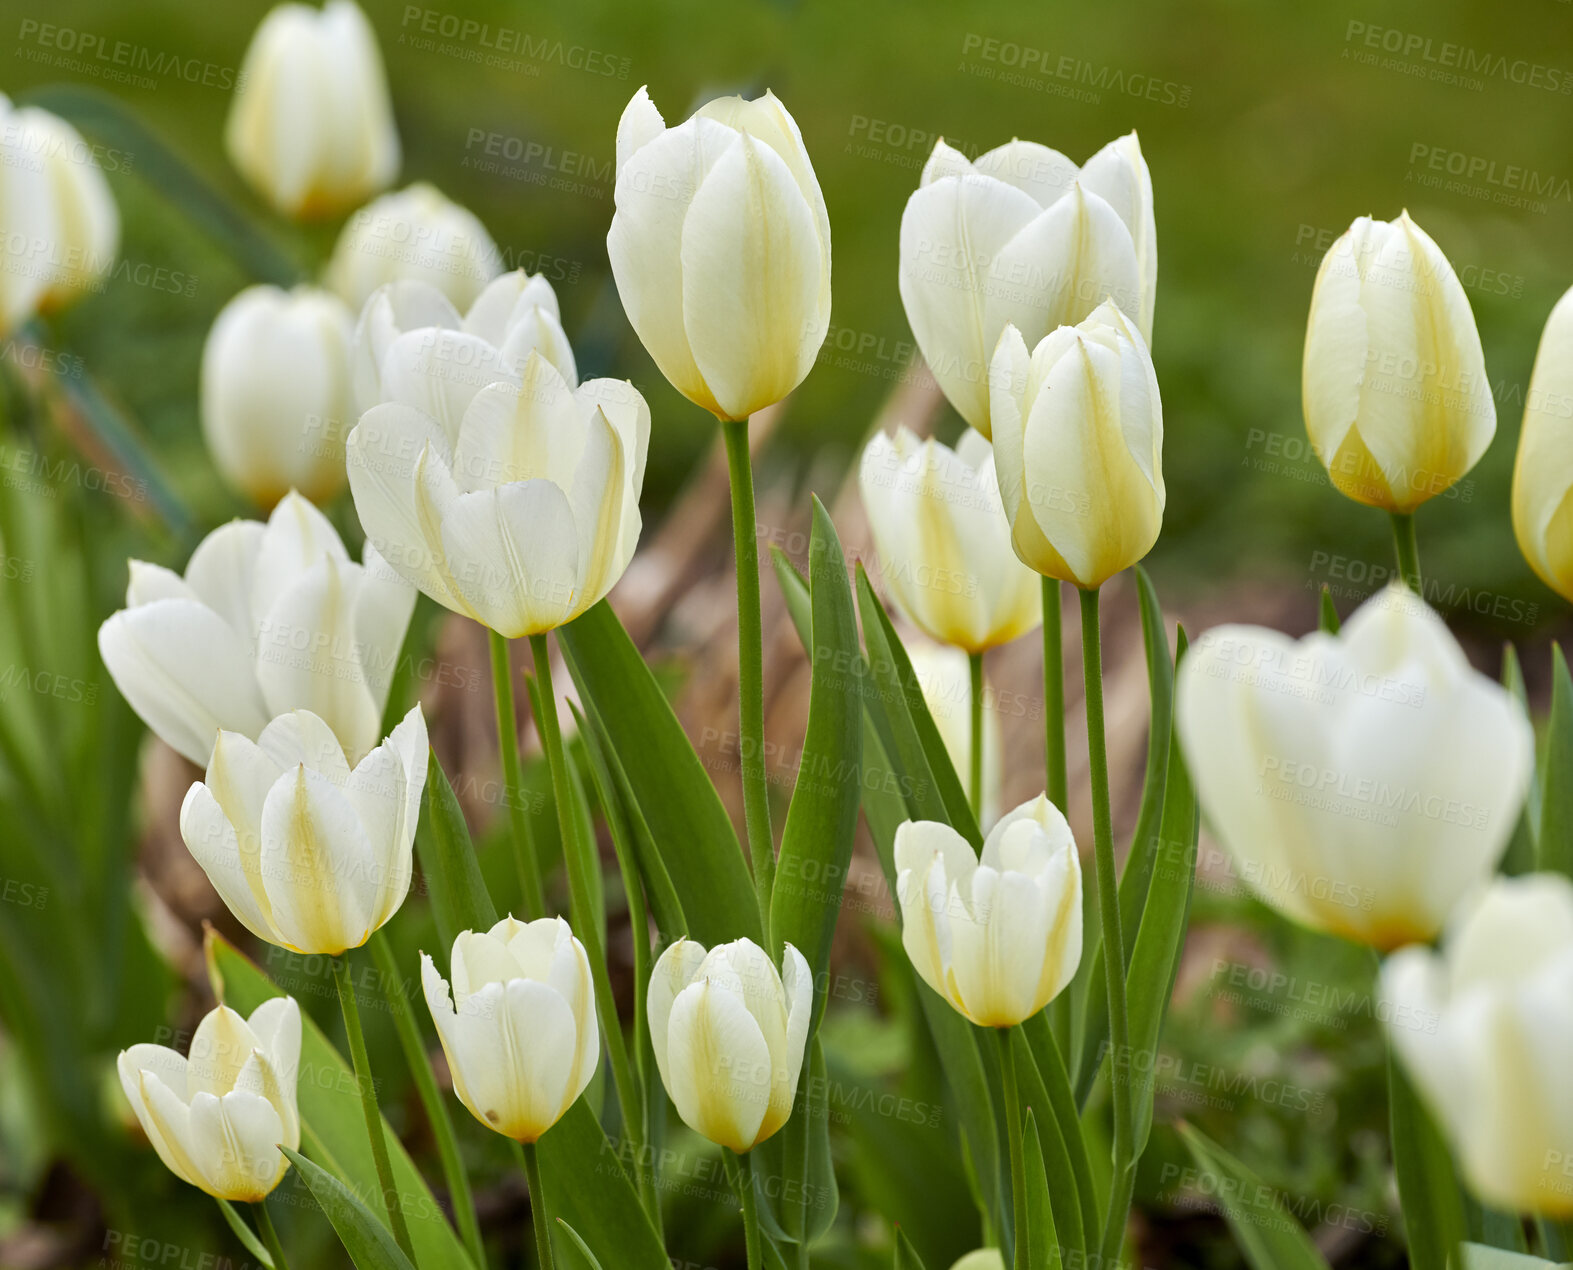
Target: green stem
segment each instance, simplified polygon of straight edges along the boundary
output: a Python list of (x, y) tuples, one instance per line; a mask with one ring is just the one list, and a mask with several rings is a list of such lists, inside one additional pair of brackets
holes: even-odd
[(1391, 517), (1396, 554), (1401, 575), (1404, 581), (1415, 593), (1423, 595), (1422, 575), (1420, 569), (1413, 513), (1392, 512)]
[(1124, 1072), (1130, 1060), (1125, 959), (1113, 845), (1103, 703), (1098, 590), (1080, 590), (1086, 723), (1089, 748), (1094, 827), (1094, 855), (1111, 1038), (1111, 1094), (1114, 1127), (1112, 1184), (1102, 1246), (1103, 1264), (1113, 1264), (1122, 1244), (1131, 1193), (1124, 1185), (1125, 1173), (1133, 1163), (1134, 1132), (1132, 1117), (1132, 1092)]
[(403, 1051), (436, 1143), (458, 1230), (476, 1270), (483, 1270), (486, 1264), (483, 1241), (468, 1180), (460, 1155), (454, 1128), (439, 1090), (398, 970), (397, 962), (384, 934), (380, 929), (368, 941)]
[(415, 1259), (402, 1205), (392, 1172), (387, 1143), (355, 997), (355, 992), (347, 955), (341, 954), (332, 959), (340, 1002), (365, 1121), (382, 1195), (382, 1203), (388, 1215), (392, 1232), (399, 1247), (414, 1264)]
[(1015, 1270), (1034, 1270), (1028, 1266), (1028, 1244), (1023, 1130), (1016, 1069), (1010, 1028), (995, 1029), (999, 1042), (1003, 1089), (1003, 1098), (1007, 1127), (1008, 1154), (1011, 1177)]
[(739, 660), (740, 767), (744, 799), (745, 823), (763, 932), (769, 943), (770, 912), (775, 866), (764, 750), (763, 709), (763, 647), (753, 485), (748, 440), (748, 420), (722, 421), (729, 468), (737, 592)]
[(274, 1270), (288, 1270), (287, 1263), (279, 1236), (266, 1206), (266, 1201), (255, 1201), (252, 1206), (260, 1233), (274, 1265)]
[(519, 1143), (520, 1152), (528, 1184), (532, 1223), (540, 1270), (549, 1270), (553, 1265), (553, 1254), (550, 1239), (549, 1220), (535, 1143)]
[(983, 715), (984, 698), (983, 653), (969, 653), (970, 686), (969, 800), (974, 817), (981, 826), (983, 794)]
[(542, 876), (524, 804), (524, 788), (518, 744), (517, 717), (506, 638), (495, 631), (488, 630), (495, 701), (496, 720), (516, 871), (526, 917), (533, 920), (546, 915)]
[(1063, 657), (1061, 583), (1056, 579), (1045, 576), (1042, 580), (1042, 620), (1044, 705), (1046, 733), (1046, 792), (1050, 800), (1063, 812), (1067, 810), (1068, 780), (1065, 738), (1065, 698)]
[(723, 1147), (724, 1154), (732, 1164), (728, 1169), (739, 1199), (744, 1230), (748, 1270), (763, 1270), (763, 1248), (757, 1209), (753, 1176), (753, 1164), (749, 1153), (736, 1154)]

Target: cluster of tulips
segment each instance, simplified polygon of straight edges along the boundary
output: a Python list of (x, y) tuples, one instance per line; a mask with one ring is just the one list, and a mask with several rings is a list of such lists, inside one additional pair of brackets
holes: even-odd
[[(457, 935), (443, 971), (423, 953), (419, 976), (456, 1096), (482, 1125), (522, 1145), (541, 1265), (554, 1260), (537, 1146), (591, 1085), (604, 1047), (627, 1125), (641, 1099), (586, 878), (573, 870), (586, 851), (545, 640), (604, 599), (636, 553), (652, 412), (630, 382), (581, 379), (550, 283), (511, 271), (476, 218), (424, 184), (385, 196), (401, 158), (372, 27), (350, 0), (284, 6), (266, 17), (247, 56), (226, 135), (236, 169), (283, 215), (352, 213), (320, 286), (248, 288), (219, 313), (202, 356), (201, 422), (216, 469), (270, 515), (215, 529), (180, 572), (132, 560), (125, 607), (100, 628), (101, 657), (119, 690), (157, 737), (204, 770), (180, 807), (182, 839), (238, 922), (266, 944), (333, 959), (378, 1179), (390, 1258), (418, 1264), (389, 1156), (346, 958), (397, 914), (411, 887), (416, 829), (435, 766), (420, 705), (382, 736), (391, 677), (419, 593), (491, 632), (501, 758), (511, 792), (522, 786), (507, 640), (530, 641), (537, 720), (561, 825), (577, 928), (547, 910), (545, 879), (518, 798), (509, 799), (521, 915)], [(899, 225), (899, 291), (924, 361), (968, 428), (954, 448), (903, 430), (868, 443), (858, 474), (888, 593), (912, 625), (967, 661), (970, 728), (948, 736), (982, 846), (948, 820), (907, 817), (895, 831), (892, 864), (904, 947), (919, 978), (971, 1024), (998, 1035), (1010, 1185), (975, 1264), (1059, 1264), (1070, 1237), (1045, 1238), (1030, 1181), (1045, 1158), (1018, 1091), (1018, 1054), (1055, 1043), (1038, 1025), (1083, 968), (1084, 916), (1097, 920), (1098, 998), (1115, 1060), (1111, 1181), (1079, 1248), (1113, 1266), (1121, 1255), (1147, 1110), (1117, 1076), (1133, 1039), (1131, 938), (1115, 858), (1101, 691), (1099, 588), (1150, 552), (1164, 517), (1163, 412), (1151, 354), (1158, 242), (1150, 174), (1134, 133), (1078, 165), (1044, 145), (1017, 140), (974, 158), (937, 143)], [(1480, 1201), (1554, 1222), (1572, 1213), (1573, 883), (1556, 868), (1567, 826), (1536, 824), (1534, 735), (1515, 696), (1477, 672), (1424, 598), (1412, 514), (1467, 474), (1494, 436), (1496, 410), (1464, 289), (1438, 246), (1404, 213), (1391, 223), (1360, 217), (1328, 252), (1316, 281), (1304, 354), (1304, 412), (1312, 443), (1337, 490), (1391, 514), (1402, 581), (1303, 640), (1236, 625), (1207, 632), (1177, 665), (1174, 728), (1204, 816), (1252, 889), (1294, 921), (1374, 948), (1400, 1083), (1411, 1080)], [(738, 1191), (751, 1268), (781, 1257), (757, 1212), (750, 1156), (791, 1121), (822, 1000), (827, 946), (800, 949), (779, 937), (763, 740), (761, 625), (747, 420), (790, 394), (811, 370), (831, 318), (831, 223), (802, 134), (778, 98), (719, 98), (671, 128), (642, 88), (619, 121), (609, 260), (628, 320), (665, 378), (720, 422), (729, 459), (736, 536), (742, 783), (761, 943), (671, 938), (641, 979), (632, 1052), (649, 1052), (680, 1119), (722, 1149)], [(201, 1022), (186, 1053), (141, 1043), (120, 1054), (120, 1082), (150, 1142), (173, 1173), (221, 1200), (238, 1231), (280, 1270), (286, 1258), (264, 1202), (300, 1155), (300, 1008), (276, 996), (245, 1017), (222, 1003)], [(116, 252), (116, 206), (70, 123), (4, 102), (6, 216), (50, 248), (45, 268), (0, 274), (0, 318), (11, 328), (89, 288)], [(1573, 292), (1551, 314), (1529, 392), (1511, 508), (1520, 544), (1538, 575), (1573, 600)], [(983, 655), (1041, 626), (1047, 727), (1044, 793), (993, 818)], [(1092, 896), (1068, 822), (1061, 584), (1080, 600), (1094, 833)], [(366, 541), (357, 562), (319, 507), (347, 483)], [(1496, 876), (1511, 837), (1527, 815), (1543, 871)], [(595, 1258), (596, 1231), (567, 1231), (579, 1256)], [(227, 1206), (255, 1204), (258, 1236)]]

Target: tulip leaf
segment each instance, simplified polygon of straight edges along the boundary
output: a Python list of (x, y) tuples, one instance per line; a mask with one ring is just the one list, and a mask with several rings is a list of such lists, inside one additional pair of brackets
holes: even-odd
[(574, 1270), (602, 1270), (601, 1264), (580, 1235), (563, 1219), (557, 1218), (558, 1224), (567, 1238), (566, 1244), (559, 1244), (560, 1249), (558, 1260), (561, 1264)]
[(901, 1228), (897, 1225), (895, 1235), (894, 1270), (927, 1270), (924, 1263)]
[[(1070, 1172), (1069, 1182), (1057, 1182), (1056, 1186), (1066, 1186), (1078, 1203), (1079, 1218), (1057, 1216), (1057, 1226), (1066, 1236), (1061, 1242), (1072, 1248), (1070, 1238), (1075, 1229), (1095, 1236), (1101, 1225), (1100, 1201), (1069, 1075), (1047, 1014), (1042, 1012), (1024, 1021), (1019, 1030), (1031, 1056), (1029, 1078), (1035, 1078), (1043, 1090), (1042, 1132), (1045, 1144), (1045, 1162), (1053, 1168), (1058, 1150), (1063, 1150)], [(1018, 1064), (1018, 1071), (1026, 1070), (1029, 1065)]]
[(414, 1270), (388, 1229), (357, 1195), (338, 1178), (296, 1151), (281, 1146), (334, 1229), (358, 1270)]
[(1573, 876), (1573, 684), (1560, 644), (1554, 644), (1552, 700), (1545, 745), (1541, 782), (1537, 869)]
[(840, 1204), (829, 1137), (829, 1087), (822, 1047), (817, 1036), (812, 1039), (800, 1079), (793, 1112), (779, 1132), (752, 1152), (760, 1220), (775, 1241), (806, 1246), (829, 1231)]
[(1341, 629), (1341, 622), (1329, 587), (1325, 582), (1321, 589), (1318, 608), (1319, 622), (1319, 629), (1324, 633), (1337, 636)]
[[(1008, 1043), (1012, 1046), (1022, 1106), (1005, 1114), (1027, 1114), (1034, 1141), (1029, 1151), (1029, 1169), (1033, 1149), (1038, 1153), (1037, 1167), (1045, 1178), (1046, 1195), (1052, 1209), (1048, 1223), (1051, 1231), (1059, 1231), (1056, 1241), (1066, 1252), (1082, 1256), (1086, 1250), (1086, 1224), (1081, 1199), (1081, 1186), (1072, 1158), (1038, 1062), (1022, 1026), (1009, 1029)], [(1029, 1224), (1043, 1225), (1043, 1216), (1035, 1218), (1029, 1205)], [(1081, 1141), (1079, 1124), (1072, 1127), (1078, 1146)], [(1041, 1135), (1035, 1125), (1040, 1121), (1046, 1126)], [(1033, 1265), (1048, 1265), (1047, 1261), (1032, 1260)], [(1033, 1184), (1029, 1177), (1029, 1200)], [(1045, 1020), (1041, 1013), (1034, 1018)]]
[(1395, 1052), (1389, 1045), (1388, 1070), (1390, 1132), (1396, 1178), (1412, 1270), (1445, 1270), (1457, 1261), (1457, 1250), (1468, 1235), (1461, 1188), (1455, 1175), (1449, 1150), (1427, 1107), (1423, 1104)]
[(669, 1264), (660, 1239), (642, 1205), (620, 1157), (617, 1146), (609, 1140), (585, 1099), (581, 1097), (537, 1143), (548, 1212), (559, 1215), (577, 1230), (587, 1231), (597, 1254), (606, 1265), (644, 1270), (666, 1270)]
[(1328, 1270), (1328, 1263), (1282, 1201), (1278, 1191), (1188, 1123), (1176, 1126), (1200, 1173), (1208, 1195), (1216, 1195), (1235, 1239), (1252, 1270)]
[(558, 641), (587, 712), (621, 761), (636, 802), (667, 865), (692, 936), (707, 947), (742, 936), (764, 943), (752, 878), (728, 814), (657, 681), (605, 600), (557, 631)]
[[(1062, 1264), (1062, 1247), (1057, 1236), (1051, 1190), (1034, 1113), (1030, 1108), (1025, 1111), (1023, 1142), (1027, 1243), (1027, 1266), (1046, 1269)], [(1071, 1257), (1072, 1264), (1078, 1264), (1078, 1258)]]
[(226, 1223), (248, 1252), (266, 1270), (275, 1270), (275, 1261), (258, 1236), (245, 1221), (230, 1201), (215, 1197), (217, 1205)]
[(461, 807), (434, 751), (430, 753), (423, 799), (424, 811), (417, 830), (416, 848), (438, 933), (444, 950), (451, 949), (459, 933), (466, 930), (486, 931), (498, 921), (498, 913), (484, 880)]

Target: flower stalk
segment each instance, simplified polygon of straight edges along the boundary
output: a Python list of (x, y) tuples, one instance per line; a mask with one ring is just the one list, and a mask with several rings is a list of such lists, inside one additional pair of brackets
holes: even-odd
[(495, 703), (495, 712), (516, 872), (525, 914), (531, 921), (546, 915), (544, 892), (538, 859), (524, 806), (522, 770), (518, 746), (517, 718), (506, 637), (493, 630), (488, 630)]

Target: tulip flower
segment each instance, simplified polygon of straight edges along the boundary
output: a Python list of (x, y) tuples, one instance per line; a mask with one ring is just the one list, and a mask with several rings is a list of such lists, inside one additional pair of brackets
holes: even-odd
[(1472, 1193), (1498, 1209), (1564, 1219), (1573, 1215), (1573, 1184), (1565, 1163), (1573, 1157), (1573, 1100), (1567, 1076), (1573, 1036), (1573, 885), (1559, 873), (1497, 879), (1450, 921), (1442, 952), (1416, 947), (1400, 950), (1384, 964), (1381, 975), (1383, 1016), (1393, 1045), (1456, 1153)]
[(991, 378), (993, 445), (1002, 498), (1016, 555), (1037, 573), (1091, 590), (1144, 557), (1158, 538), (1165, 502), (1162, 459), (1163, 425), (1158, 385), (1144, 337), (1114, 304), (1106, 301), (1075, 327), (1060, 326), (1029, 351), (1021, 333), (1008, 324), (992, 359)]
[(1538, 576), (1566, 599), (1573, 600), (1573, 537), (1569, 495), (1573, 490), (1573, 292), (1571, 288), (1556, 305), (1546, 323), (1531, 376), (1512, 485), (1512, 519), (1520, 549)]
[[(937, 727), (955, 772), (966, 777), (972, 770), (973, 733), (969, 725), (973, 706), (968, 657), (956, 648), (914, 640), (904, 644), (925, 703)], [(1002, 737), (998, 712), (984, 708), (976, 716), (981, 725), (982, 739), (979, 778), (979, 823), (990, 824), (998, 815), (1002, 781), (1001, 758)]]
[(669, 129), (643, 87), (626, 106), (617, 130), (616, 210), (607, 240), (611, 266), (628, 319), (662, 373), (685, 397), (724, 420), (740, 420), (786, 397), (811, 369), (828, 329), (831, 292), (831, 239), (825, 203), (796, 122), (772, 92), (752, 102), (733, 96), (710, 101), (682, 125)]
[(780, 974), (757, 944), (744, 938), (708, 950), (692, 940), (680, 939), (663, 952), (652, 972), (647, 1001), (652, 1046), (663, 1083), (683, 1121), (702, 1136), (741, 1155), (775, 1134), (791, 1115), (805, 1052), (813, 995), (813, 976), (805, 959), (792, 944), (786, 944)]
[(306, 285), (287, 292), (271, 285), (248, 287), (226, 305), (211, 328), (203, 352), (201, 375), (202, 426), (210, 453), (224, 478), (262, 507), (271, 508), (293, 488), (315, 503), (329, 500), (344, 484), (344, 440), (353, 422), (349, 359), (354, 318), (339, 297)]
[(247, 1019), (221, 1003), (204, 1017), (193, 1035), (188, 1056), (158, 1044), (136, 1044), (118, 1054), (117, 1066), (122, 1088), (141, 1126), (164, 1164), (180, 1179), (220, 1199), (232, 1202), (260, 1202), (277, 1186), (290, 1165), (278, 1146), (299, 1149), (301, 1130), (296, 1098), (302, 1033), (300, 1010), (293, 997), (273, 997), (260, 1004)]
[(1404, 213), (1391, 223), (1360, 216), (1326, 254), (1318, 272), (1310, 308), (1303, 364), (1303, 407), (1310, 440), (1336, 488), (1356, 501), (1403, 515), (1453, 485), (1477, 463), (1495, 432), (1495, 408), (1478, 332), (1462, 285), (1437, 244)]
[(255, 741), (237, 732), (220, 732), (203, 780), (190, 786), (181, 808), (180, 829), (184, 843), (235, 917), (262, 940), (300, 953), (334, 955), (361, 945), (399, 909), (411, 884), (413, 843), (428, 766), (427, 732), (419, 706), (415, 706), (384, 742), (352, 766), (327, 723), (308, 710), (295, 710), (271, 721)]
[(385, 194), (355, 212), (346, 223), (336, 243), (325, 273), (326, 284), (358, 312), (380, 286), (406, 279), (424, 281), (445, 294), (454, 306), (469, 307), (489, 282), (505, 269), (495, 241), (474, 214), (454, 203), (429, 183), (420, 182), (394, 193)]
[(115, 262), (120, 230), (118, 210), (94, 151), (70, 123), (38, 107), (13, 107), (8, 97), (0, 93), (0, 221), (4, 227), (10, 259), (0, 273), (0, 335), (14, 329), (36, 313), (56, 310), (84, 293), (98, 289)]
[(591, 970), (585, 949), (562, 918), (545, 918), (526, 923), (507, 916), (486, 932), (462, 931), (454, 942), (451, 959), (452, 992), (428, 955), (422, 954), (422, 985), (453, 1079), (454, 1091), (474, 1117), (496, 1133), (531, 1144), (555, 1124), (587, 1087), (598, 1062), (599, 1046)]
[(361, 565), (351, 562), (334, 528), (312, 504), (293, 492), (279, 502), (266, 523), (236, 520), (210, 533), (194, 552), (183, 577), (157, 565), (131, 560), (126, 606), (101, 624), (98, 637), (99, 652), (119, 691), (154, 733), (197, 766), (206, 766), (217, 734), (222, 728), (255, 740), (274, 716), (298, 707), (309, 709), (328, 723), (354, 761), (376, 745), (393, 672), (414, 605), (415, 593), (368, 544)]
[(1157, 273), (1156, 235), (1150, 174), (1134, 132), (1105, 146), (1080, 169), (1062, 154), (1038, 143), (1014, 140), (971, 161), (942, 140), (938, 141), (906, 206), (900, 226), (899, 290), (920, 351), (948, 400), (971, 426), (991, 437), (990, 359), (1007, 324), (1032, 346), (1060, 325), (1076, 325), (1111, 297), (1150, 342)]
[(882, 566), (882, 577), (904, 612), (930, 637), (975, 654), (1011, 640), (1038, 625), (1041, 613), (1038, 577), (1013, 556), (990, 444), (977, 432), (968, 430), (954, 451), (931, 438), (921, 441), (903, 426), (892, 439), (880, 431), (864, 450), (858, 480)]
[(1433, 938), (1460, 899), (1490, 875), (1505, 849), (1527, 790), (1534, 758), (1531, 730), (1521, 708), (1498, 683), (1474, 671), (1439, 617), (1418, 597), (1396, 583), (1364, 604), (1335, 637), (1317, 632), (1299, 640), (1250, 625), (1217, 627), (1192, 647), (1180, 670), (1176, 720), (1189, 769), (1208, 820), (1252, 890), (1288, 916), (1307, 925), (1382, 949)]
[(997, 1248), (981, 1248), (967, 1254), (953, 1264), (950, 1270), (1007, 1270), (1002, 1253)]
[(1035, 1015), (1069, 983), (1079, 964), (1082, 947), (1081, 867), (1075, 843), (1063, 814), (1042, 794), (1007, 813), (989, 833), (980, 858), (961, 835), (942, 822), (907, 821), (897, 829), (894, 850), (903, 944), (918, 975), (970, 1022), (984, 1027), (1009, 1028)]
[(397, 174), (401, 155), (385, 73), (374, 32), (363, 11), (351, 0), (329, 0), (321, 9), (298, 3), (279, 4), (262, 20), (245, 55), (225, 133), (227, 151), (240, 174), (281, 213), (299, 219), (341, 213), (388, 187)]

